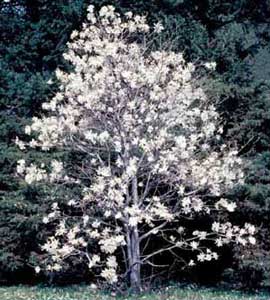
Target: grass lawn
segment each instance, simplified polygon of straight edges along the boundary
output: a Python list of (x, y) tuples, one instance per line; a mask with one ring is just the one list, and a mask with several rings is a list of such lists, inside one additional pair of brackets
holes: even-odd
[(75, 286), (63, 288), (37, 287), (15, 286), (13, 287), (0, 287), (0, 300), (112, 300), (116, 299), (127, 300), (270, 300), (270, 294), (245, 294), (235, 291), (227, 292), (215, 290), (205, 289), (178, 288), (174, 287), (169, 287), (159, 292), (154, 292), (143, 294), (139, 296), (120, 297), (116, 297), (110, 294), (102, 293), (94, 290), (86, 286)]

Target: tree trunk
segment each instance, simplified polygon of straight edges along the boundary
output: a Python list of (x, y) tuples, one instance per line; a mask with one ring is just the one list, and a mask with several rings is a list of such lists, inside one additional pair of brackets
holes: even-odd
[(130, 230), (129, 237), (128, 249), (129, 267), (129, 274), (130, 285), (132, 289), (136, 292), (140, 292), (142, 287), (141, 286), (141, 276), (140, 255), (140, 249), (138, 231), (137, 226)]
[[(137, 225), (130, 228), (128, 230), (128, 248), (129, 270), (129, 274), (130, 274), (129, 278), (131, 287), (134, 291), (139, 292), (140, 292), (142, 287), (141, 284), (141, 275), (140, 254), (140, 245), (138, 227)], [(138, 204), (139, 202), (137, 180), (136, 176), (135, 176), (132, 181), (132, 199), (134, 204)]]

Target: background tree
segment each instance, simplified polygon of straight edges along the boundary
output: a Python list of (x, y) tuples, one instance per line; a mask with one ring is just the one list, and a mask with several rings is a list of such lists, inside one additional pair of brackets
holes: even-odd
[[(24, 137), (24, 133), (22, 129), (29, 121), (33, 114), (38, 114), (42, 104), (47, 98), (52, 96), (57, 88), (53, 73), (56, 67), (62, 64), (62, 54), (68, 37), (73, 27), (78, 25), (83, 15), (83, 1), (73, 1), (69, 3), (65, 1), (22, 1), (2, 1), (0, 5), (0, 119), (0, 235), (1, 244), (0, 257), (0, 282), (28, 281), (34, 279), (31, 258), (32, 254), (39, 254), (38, 243), (46, 236), (46, 231), (39, 220), (48, 207), (49, 203), (45, 203), (39, 196), (38, 191), (19, 182), (14, 175), (16, 168), (16, 161), (21, 155), (20, 150), (13, 144), (16, 136)], [(46, 161), (50, 155), (40, 157), (39, 153), (33, 150), (28, 153), (29, 159), (36, 158)], [(49, 79), (54, 82), (50, 85), (46, 84)]]

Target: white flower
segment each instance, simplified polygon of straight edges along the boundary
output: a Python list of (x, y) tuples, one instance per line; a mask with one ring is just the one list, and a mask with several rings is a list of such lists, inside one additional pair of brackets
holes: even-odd
[(182, 199), (182, 205), (185, 206), (189, 206), (191, 203), (191, 199), (188, 197), (186, 197)]
[(77, 37), (79, 33), (77, 32), (79, 31), (75, 30), (71, 33), (71, 39), (73, 39)]
[(195, 264), (194, 260), (190, 260), (188, 264), (188, 266), (194, 266)]
[(247, 244), (247, 240), (239, 236), (236, 237), (236, 242), (244, 246)]
[(216, 222), (215, 221), (212, 225), (212, 230), (216, 232), (218, 232), (220, 227), (220, 223)]
[(48, 224), (49, 222), (49, 218), (48, 217), (44, 217), (42, 221), (43, 221), (44, 224)]
[(237, 206), (234, 202), (228, 202), (226, 199), (222, 198), (215, 204), (217, 205), (215, 205), (218, 210), (220, 206), (226, 209), (230, 212), (236, 211), (235, 210)]
[(235, 211), (235, 210), (237, 206), (235, 203), (231, 202), (232, 203), (228, 203), (226, 207), (229, 212), (231, 212)]
[(116, 272), (114, 268), (106, 268), (103, 270), (102, 271), (100, 275), (105, 279), (111, 284), (115, 283), (118, 280)]
[(52, 266), (52, 270), (57, 271), (57, 272), (61, 270), (62, 268), (63, 267), (59, 264), (57, 263), (53, 265)]
[(180, 234), (184, 232), (185, 230), (185, 228), (181, 226), (180, 227), (179, 226), (177, 230), (179, 234), (180, 232)]
[(86, 216), (83, 216), (83, 226), (86, 226), (88, 223), (90, 217), (88, 215), (84, 215)]
[(102, 252), (111, 254), (115, 252), (115, 251), (118, 247), (119, 246), (124, 244), (124, 237), (120, 235), (116, 235), (118, 236), (114, 236), (102, 239), (99, 241), (100, 247)]
[(101, 133), (98, 137), (101, 143), (105, 143), (110, 137), (109, 133), (106, 131), (105, 131)]
[(52, 203), (52, 210), (56, 210), (59, 209), (58, 203), (57, 202), (53, 202), (55, 203)]
[(206, 258), (204, 253), (199, 253), (201, 254), (197, 255), (197, 260), (201, 262), (205, 261)]
[(215, 241), (215, 244), (218, 246), (216, 247), (220, 247), (223, 246), (223, 242), (221, 238), (217, 238)]
[(170, 241), (175, 242), (176, 239), (175, 236), (171, 236), (173, 235), (169, 236)]
[(32, 148), (34, 148), (38, 146), (38, 142), (36, 140), (32, 139), (29, 143), (29, 146)]
[(94, 254), (91, 259), (88, 263), (88, 265), (89, 269), (90, 269), (97, 265), (100, 261), (100, 256), (95, 254)]
[(177, 241), (175, 245), (180, 248), (184, 245), (184, 242), (182, 241)]
[(100, 222), (96, 220), (92, 223), (92, 227), (94, 228), (98, 228), (100, 226)]
[(113, 269), (117, 268), (117, 264), (118, 266), (116, 259), (116, 257), (114, 256), (109, 256), (107, 259), (106, 265), (110, 268), (114, 268)]
[(216, 62), (208, 62), (203, 65), (208, 69), (213, 70), (217, 69), (216, 68)]
[(25, 128), (25, 133), (28, 135), (32, 134), (31, 133), (31, 126), (27, 125)]
[(26, 168), (25, 181), (29, 184), (33, 184), (31, 183), (43, 181), (47, 179), (47, 175), (45, 170), (36, 166), (32, 164), (30, 166)]
[(95, 9), (94, 5), (89, 5), (87, 8), (87, 12), (92, 13), (93, 13)]
[(180, 148), (185, 149), (187, 145), (186, 138), (183, 136), (177, 136), (175, 139), (176, 144), (180, 147)]
[(15, 143), (19, 148), (21, 150), (25, 150), (25, 148), (26, 150), (25, 143), (18, 139), (20, 138), (16, 137), (15, 142)]
[(107, 218), (111, 216), (111, 211), (107, 210), (106, 212), (105, 210), (104, 216)]
[(207, 235), (207, 232), (203, 231), (200, 231), (198, 234), (199, 239), (201, 240), (205, 240)]
[(42, 269), (38, 266), (35, 267), (35, 271), (38, 275), (39, 274), (41, 270)]
[(107, 6), (103, 6), (100, 10), (99, 13), (100, 17), (103, 17), (107, 15), (108, 11), (109, 11)]
[(250, 235), (254, 235), (256, 231), (256, 230), (255, 226), (247, 223), (246, 222), (245, 227)]
[(256, 239), (252, 236), (251, 235), (248, 239), (249, 241), (252, 245), (256, 244)]
[(159, 22), (155, 24), (154, 27), (154, 31), (157, 33), (159, 33), (163, 31), (164, 29), (164, 27), (161, 22)]
[(96, 290), (97, 289), (97, 285), (93, 283), (91, 283), (90, 286), (91, 289)]
[(100, 256), (95, 254), (95, 255), (92, 256), (92, 260), (96, 263), (100, 262)]
[(102, 167), (97, 170), (97, 174), (103, 177), (110, 177), (111, 175), (111, 171), (110, 167)]
[(52, 159), (51, 165), (53, 169), (53, 172), (57, 173), (61, 173), (63, 169), (63, 163), (61, 161), (53, 160)]
[(120, 141), (115, 141), (114, 143), (115, 151), (120, 153), (122, 149), (122, 146)]
[(22, 160), (17, 161), (17, 173), (19, 174), (23, 174), (25, 170), (26, 166), (25, 168), (26, 163), (24, 159), (20, 159)]
[(139, 218), (138, 220), (138, 217), (132, 216), (134, 217), (130, 217), (129, 220), (129, 226), (133, 227), (137, 226)]
[(69, 200), (67, 204), (70, 206), (72, 206), (76, 205), (76, 201), (72, 199), (70, 200)]
[(126, 12), (125, 15), (127, 18), (132, 18), (133, 14), (130, 10), (129, 12)]
[(99, 136), (95, 133), (91, 131), (86, 131), (84, 134), (85, 138), (94, 144), (95, 144), (98, 137)]
[(190, 245), (192, 249), (193, 250), (197, 250), (199, 245), (199, 243), (194, 241), (193, 240), (190, 244)]
[(122, 218), (122, 213), (120, 212), (118, 212), (115, 216), (116, 219), (118, 219)]

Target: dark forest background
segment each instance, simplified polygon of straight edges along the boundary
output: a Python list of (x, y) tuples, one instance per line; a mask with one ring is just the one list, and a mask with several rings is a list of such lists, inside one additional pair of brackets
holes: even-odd
[[(86, 15), (86, 7), (90, 4), (101, 6), (105, 4), (112, 4), (122, 11), (131, 10), (140, 14), (147, 14), (151, 22), (162, 19), (165, 26), (164, 38), (174, 39), (176, 49), (184, 53), (186, 60), (195, 62), (217, 62), (217, 70), (213, 76), (213, 93), (219, 101), (219, 109), (225, 125), (224, 139), (231, 144), (237, 143), (239, 147), (239, 155), (250, 160), (251, 164), (246, 171), (246, 185), (232, 192), (230, 197), (238, 203), (238, 208), (232, 217), (237, 223), (250, 222), (256, 225), (258, 229), (256, 246), (246, 249), (235, 246), (223, 250), (221, 259), (216, 263), (211, 263), (189, 272), (176, 270), (171, 274), (171, 279), (202, 284), (212, 284), (253, 289), (270, 287), (270, 43), (270, 0), (132, 0), (128, 1), (50, 0), (7, 0), (0, 2), (0, 284), (51, 282), (68, 283), (87, 281), (89, 277), (79, 262), (74, 262), (74, 266), (63, 274), (49, 278), (39, 276), (34, 273), (33, 266), (42, 254), (39, 246), (48, 234), (48, 229), (42, 223), (42, 217), (50, 205), (35, 188), (31, 188), (16, 178), (15, 174), (16, 162), (22, 155), (14, 143), (15, 137), (24, 137), (24, 126), (29, 123), (32, 116), (40, 113), (42, 103), (52, 96), (59, 86), (53, 74), (57, 67), (66, 68), (62, 55), (72, 30), (79, 29)], [(48, 158), (33, 150), (28, 154), (30, 158), (46, 161)]]

